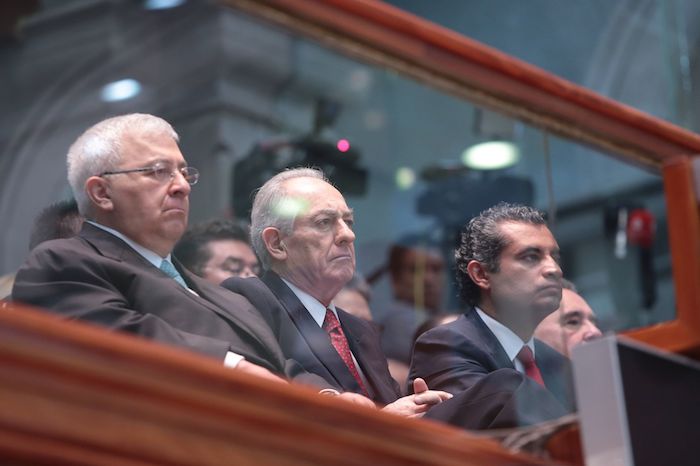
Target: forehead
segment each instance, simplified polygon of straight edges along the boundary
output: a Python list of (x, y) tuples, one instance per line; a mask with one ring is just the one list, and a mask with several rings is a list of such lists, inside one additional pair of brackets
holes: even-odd
[(218, 240), (210, 241), (207, 245), (213, 259), (223, 259), (230, 257), (245, 259), (247, 260), (249, 256), (254, 256), (252, 248), (242, 241), (230, 239)]
[(301, 207), (297, 215), (299, 217), (309, 216), (325, 210), (334, 211), (343, 214), (351, 214), (352, 212), (347, 205), (343, 196), (335, 187), (319, 179), (304, 177), (290, 179), (284, 182), (285, 196), (290, 200)]
[(560, 313), (564, 314), (577, 311), (581, 312), (586, 315), (590, 316), (594, 315), (593, 311), (587, 303), (581, 296), (569, 289), (563, 289), (562, 294), (562, 298), (560, 308)]
[(503, 251), (517, 252), (517, 250), (528, 248), (539, 248), (547, 251), (558, 250), (558, 245), (551, 232), (546, 225), (537, 225), (521, 222), (513, 222), (509, 221), (500, 223), (498, 227), (500, 232), (507, 239), (507, 245)]
[(427, 263), (433, 265), (440, 266), (444, 264), (444, 261), (439, 251), (433, 249), (411, 248), (406, 250), (401, 257), (401, 266), (408, 266), (416, 264), (418, 262)]
[(154, 162), (159, 160), (176, 163), (184, 163), (184, 158), (176, 141), (169, 135), (164, 133), (160, 134), (148, 133), (144, 134), (134, 133), (129, 133), (123, 139), (121, 152), (123, 161), (138, 162)]

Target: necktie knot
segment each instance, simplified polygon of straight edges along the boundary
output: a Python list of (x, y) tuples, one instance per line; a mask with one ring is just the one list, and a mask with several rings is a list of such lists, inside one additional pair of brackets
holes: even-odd
[(162, 271), (171, 278), (172, 278), (183, 287), (188, 288), (184, 280), (180, 274), (174, 266), (170, 261), (164, 259), (161, 263), (160, 270)]
[(341, 328), (340, 324), (336, 316), (331, 309), (327, 308), (325, 316), (322, 327), (327, 333), (338, 332)]
[(525, 344), (521, 349), (517, 356), (518, 360), (522, 362), (524, 366), (532, 365), (536, 363), (535, 362), (534, 356), (530, 348)]
[(530, 348), (526, 345), (524, 345), (516, 357), (522, 364), (526, 375), (544, 387), (544, 382), (540, 371), (537, 365), (533, 354)]

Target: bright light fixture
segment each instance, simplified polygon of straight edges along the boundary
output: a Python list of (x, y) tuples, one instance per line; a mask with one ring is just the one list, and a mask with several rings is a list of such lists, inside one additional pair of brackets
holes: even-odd
[(405, 167), (400, 167), (396, 172), (395, 176), (395, 180), (397, 187), (401, 190), (406, 190), (410, 188), (414, 185), (416, 181), (416, 177), (415, 173), (411, 168)]
[(519, 159), (519, 151), (516, 145), (512, 142), (500, 141), (489, 141), (471, 146), (463, 152), (461, 158), (464, 165), (472, 169), (479, 170), (491, 170), (507, 168), (515, 164)]
[(102, 88), (101, 95), (102, 100), (106, 102), (114, 102), (129, 99), (139, 94), (141, 90), (141, 84), (137, 81), (133, 79), (124, 79), (107, 84)]
[(150, 10), (158, 10), (172, 8), (182, 5), (186, 0), (146, 0), (144, 3), (144, 8)]

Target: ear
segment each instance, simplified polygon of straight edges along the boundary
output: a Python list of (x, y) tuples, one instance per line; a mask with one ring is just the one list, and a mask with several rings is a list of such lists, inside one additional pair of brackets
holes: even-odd
[(266, 227), (262, 233), (262, 238), (268, 252), (272, 258), (278, 261), (284, 261), (287, 257), (286, 247), (281, 237), (280, 230), (274, 227)]
[(475, 260), (471, 260), (467, 265), (467, 272), (472, 281), (483, 290), (487, 290), (490, 289), (490, 276), (481, 263)]
[(88, 178), (85, 184), (86, 196), (91, 200), (96, 209), (104, 211), (109, 211), (113, 210), (114, 206), (111, 198), (111, 194), (107, 182), (104, 178), (95, 176)]

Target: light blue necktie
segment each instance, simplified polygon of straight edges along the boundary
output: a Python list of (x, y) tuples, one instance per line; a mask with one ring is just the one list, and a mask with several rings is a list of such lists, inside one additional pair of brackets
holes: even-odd
[(170, 261), (164, 259), (161, 263), (160, 268), (165, 274), (172, 278), (178, 283), (185, 288), (188, 288), (187, 285), (182, 277)]

